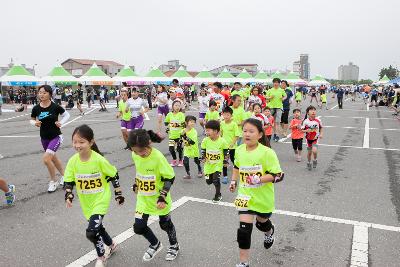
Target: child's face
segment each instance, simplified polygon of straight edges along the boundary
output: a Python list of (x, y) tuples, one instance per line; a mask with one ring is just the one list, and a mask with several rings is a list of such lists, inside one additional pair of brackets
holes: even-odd
[(271, 111), (269, 109), (265, 109), (264, 112), (264, 113), (268, 118), (271, 114)]
[(89, 152), (94, 141), (90, 141), (86, 140), (88, 139), (82, 138), (78, 133), (74, 135), (72, 139), (73, 147), (78, 153), (85, 153)]
[(233, 103), (234, 108), (235, 107), (239, 107), (241, 103), (241, 97), (237, 97)]
[(260, 114), (261, 113), (261, 109), (260, 106), (256, 105), (253, 107), (253, 112), (256, 114)]
[(300, 118), (301, 114), (299, 111), (295, 111), (297, 112), (294, 112), (294, 116), (296, 119)]
[(212, 139), (214, 140), (218, 138), (219, 134), (219, 131), (207, 128), (206, 129), (206, 135)]
[(224, 120), (226, 121), (230, 121), (232, 117), (232, 114), (228, 112), (224, 112), (222, 115)]
[(243, 127), (243, 141), (248, 147), (249, 145), (251, 146), (255, 145), (262, 136), (262, 133), (259, 132), (256, 126), (253, 125), (249, 123), (245, 123)]
[(217, 110), (216, 109), (216, 107), (217, 106), (214, 105), (210, 106), (210, 110), (213, 111)]
[(308, 111), (308, 116), (314, 118), (316, 115), (316, 110), (314, 109), (312, 109)]
[(188, 127), (190, 128), (194, 128), (196, 124), (197, 123), (193, 120), (189, 120), (187, 124)]
[(179, 112), (181, 108), (181, 106), (180, 102), (176, 102), (173, 106), (174, 113), (175, 112)]
[(145, 158), (149, 156), (151, 152), (151, 148), (149, 147), (142, 148), (140, 147), (131, 147), (132, 151), (137, 155), (143, 158)]

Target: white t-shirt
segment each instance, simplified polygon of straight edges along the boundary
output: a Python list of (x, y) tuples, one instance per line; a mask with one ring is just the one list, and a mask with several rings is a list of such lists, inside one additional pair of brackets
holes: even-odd
[(222, 111), (224, 104), (225, 99), (223, 95), (219, 93), (212, 93), (210, 97), (211, 100), (213, 100), (217, 103), (217, 107), (219, 112), (223, 112)]
[(168, 96), (166, 92), (162, 92), (157, 95), (158, 106), (163, 107), (167, 105), (168, 105), (168, 101), (164, 104), (160, 102), (160, 100), (164, 100), (162, 101), (168, 100)]
[(203, 96), (199, 95), (201, 96), (198, 96), (199, 108), (199, 113), (206, 113), (208, 111), (209, 107), (210, 96), (209, 95)]
[(139, 97), (135, 99), (131, 98), (130, 97), (127, 101), (127, 108), (129, 108), (131, 112), (131, 117), (134, 118), (140, 116), (140, 112), (142, 108), (148, 108), (148, 102), (143, 99)]

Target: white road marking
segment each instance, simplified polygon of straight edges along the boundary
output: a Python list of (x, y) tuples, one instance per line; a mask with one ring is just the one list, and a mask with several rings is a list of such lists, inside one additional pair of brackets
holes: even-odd
[(357, 266), (368, 267), (368, 227), (359, 225), (354, 225), (353, 234), (352, 246), (350, 267)]
[(0, 154), (0, 159), (4, 158), (4, 156)]
[(367, 112), (371, 111), (372, 114), (372, 111), (378, 111), (386, 113), (389, 113), (393, 111), (383, 110), (376, 109), (372, 110), (371, 109), (370, 111), (369, 106), (367, 106), (367, 110), (359, 109), (340, 109), (340, 111), (352, 111), (363, 112)]
[(5, 119), (0, 120), (0, 122), (7, 121), (12, 119), (21, 117), (26, 116), (31, 114), (29, 113), (25, 113), (27, 114), (24, 114), (12, 117)]
[[(400, 151), (400, 149), (394, 148), (386, 148), (372, 147), (366, 148), (358, 146), (342, 145), (328, 144), (324, 144), (318, 143), (318, 146), (335, 147), (351, 148), (362, 149), (380, 150), (391, 151)], [(291, 142), (283, 142), (281, 143), (287, 144), (291, 144)], [(304, 141), (303, 144), (306, 144)]]
[[(330, 115), (327, 115), (323, 116), (320, 117), (324, 118), (345, 118), (360, 119), (364, 119), (368, 117), (355, 116), (353, 117), (344, 116)], [(398, 119), (388, 118), (371, 118), (369, 119), (385, 120), (396, 120)]]
[(281, 143), (285, 141), (290, 138), (291, 138), (291, 134), (288, 134), (287, 136), (279, 140), (278, 142), (282, 142)]
[[(97, 255), (96, 250), (92, 250), (68, 265), (66, 266), (69, 267), (80, 267), (85, 266), (89, 264), (93, 261), (97, 259)], [(135, 235), (132, 228), (130, 228), (113, 238), (113, 239), (116, 243), (120, 244), (127, 240)], [(188, 197), (182, 197), (176, 201), (172, 203), (172, 206), (171, 211), (172, 211), (178, 208), (183, 205), (188, 201)], [(148, 225), (150, 225), (155, 222), (159, 220), (159, 218), (157, 217), (150, 217), (148, 221)]]
[[(150, 120), (148, 115), (146, 111), (144, 114), (144, 120)], [(144, 110), (144, 108), (142, 107), (143, 112)]]
[(364, 135), (363, 144), (363, 148), (369, 148), (369, 132), (370, 128), (369, 127), (369, 118), (366, 118), (365, 126)]
[(367, 102), (366, 109), (368, 112), (370, 108), (368, 103)]
[[(338, 106), (338, 104), (329, 109), (330, 110), (332, 110)], [(347, 99), (346, 99), (342, 102), (345, 102), (351, 99), (349, 98)]]
[[(80, 115), (79, 116), (67, 122), (60, 127), (62, 128), (75, 121), (85, 116)], [(86, 112), (85, 111), (85, 115), (89, 114), (98, 108), (94, 108), (90, 110)]]

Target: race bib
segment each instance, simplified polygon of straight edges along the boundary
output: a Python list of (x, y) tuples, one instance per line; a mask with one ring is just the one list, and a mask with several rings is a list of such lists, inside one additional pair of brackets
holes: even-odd
[(170, 130), (177, 130), (182, 129), (182, 122), (178, 121), (171, 121), (169, 124)]
[(262, 186), (262, 184), (250, 184), (247, 182), (247, 178), (250, 176), (256, 175), (261, 177), (263, 175), (262, 166), (263, 165), (257, 165), (253, 166), (243, 166), (239, 168), (239, 177), (240, 181), (239, 185), (242, 187), (249, 187), (256, 188)]
[(156, 176), (154, 175), (143, 175), (137, 174), (136, 179), (136, 183), (138, 190), (138, 194), (149, 196), (155, 195), (156, 193)]
[(250, 196), (242, 195), (238, 195), (235, 200), (234, 203), (235, 207), (240, 211), (247, 211), (248, 209), (249, 202), (251, 198)]
[(76, 181), (77, 188), (80, 194), (94, 194), (99, 193), (104, 191), (103, 183), (102, 182), (101, 177), (102, 177), (101, 173), (95, 173), (93, 174), (78, 174), (76, 175), (77, 183)]
[(176, 143), (176, 141), (172, 139), (169, 139), (169, 143), (168, 143), (170, 147), (174, 147)]
[(211, 164), (215, 164), (219, 162), (220, 162), (221, 158), (220, 151), (207, 150), (206, 153), (206, 158), (207, 162)]

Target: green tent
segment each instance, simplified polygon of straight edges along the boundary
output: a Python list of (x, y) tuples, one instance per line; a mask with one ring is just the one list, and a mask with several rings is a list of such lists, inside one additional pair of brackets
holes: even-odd
[(187, 77), (191, 78), (192, 76), (181, 66), (172, 76), (171, 74), (171, 78), (187, 78)]
[(107, 75), (98, 67), (96, 63), (94, 63), (90, 68), (84, 75), (79, 78), (80, 81), (85, 83), (87, 85), (113, 85), (114, 83), (113, 79)]
[(325, 80), (322, 76), (318, 75), (316, 75), (309, 83), (310, 86), (314, 86), (327, 85), (329, 84), (329, 82)]
[(217, 78), (222, 79), (236, 78), (226, 69), (228, 68), (224, 68), (222, 72), (217, 76)]
[(206, 70), (202, 70), (202, 71), (198, 73), (195, 77), (196, 78), (214, 78), (214, 77), (211, 72), (210, 72)]
[(272, 74), (271, 78), (274, 79), (274, 78), (278, 78), (282, 80), (284, 77), (284, 75), (278, 71), (277, 71), (273, 74)]
[(7, 71), (7, 73), (0, 78), (0, 82), (5, 83), (11, 86), (22, 86), (26, 85), (29, 86), (33, 86), (38, 85), (40, 79), (39, 79), (26, 70), (23, 66), (19, 65), (14, 65), (11, 69)]
[(124, 68), (120, 70), (120, 72), (114, 77), (137, 77), (138, 75), (128, 66), (124, 66)]
[(269, 78), (267, 74), (266, 72), (265, 74), (265, 72), (261, 70), (262, 71), (258, 72), (254, 78), (256, 79), (265, 80)]
[(151, 78), (158, 77), (167, 77), (162, 71), (157, 68), (153, 68), (149, 73), (147, 73), (145, 77), (153, 77)]
[(244, 67), (242, 71), (236, 78), (246, 79), (253, 78), (251, 74), (250, 75)]
[(46, 83), (52, 83), (62, 85), (77, 85), (78, 83), (78, 79), (73, 76), (60, 65), (53, 68), (48, 75), (42, 78), (42, 81)]
[(154, 82), (159, 83), (167, 83), (171, 82), (172, 78), (166, 76), (162, 71), (157, 68), (152, 68), (148, 74), (143, 78), (144, 81), (154, 83)]

